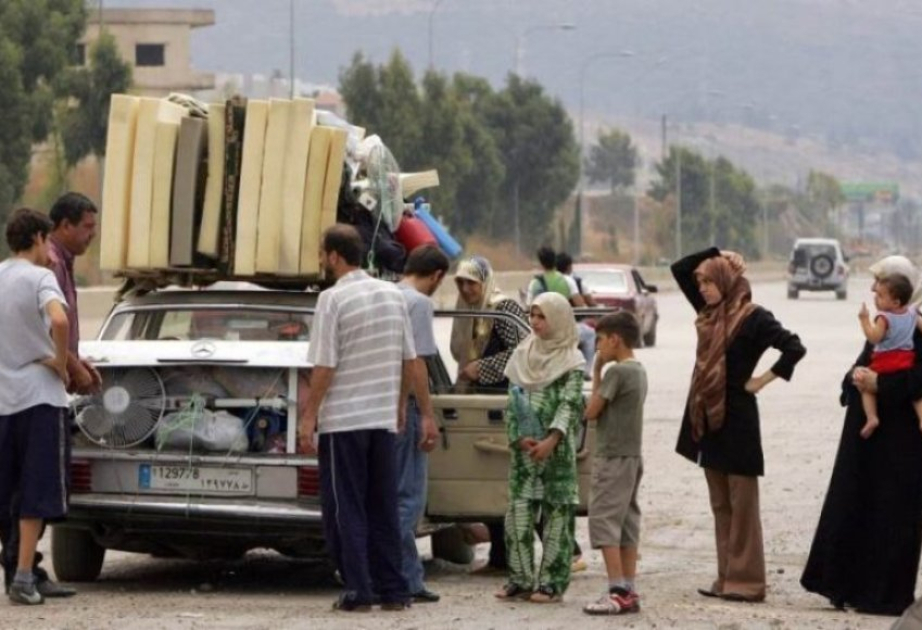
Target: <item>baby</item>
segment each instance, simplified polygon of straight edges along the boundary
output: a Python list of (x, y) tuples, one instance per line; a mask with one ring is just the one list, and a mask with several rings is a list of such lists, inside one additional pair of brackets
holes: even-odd
[[(917, 310), (907, 307), (913, 292), (912, 284), (904, 275), (894, 274), (877, 279), (874, 289), (875, 305), (878, 313), (872, 322), (866, 305), (863, 303), (858, 315), (865, 336), (870, 343), (875, 344), (869, 369), (879, 374), (886, 374), (912, 368), (915, 362), (913, 335), (917, 328), (922, 329)], [(876, 393), (862, 392), (862, 401), (866, 417), (866, 422), (860, 433), (865, 440), (871, 436), (879, 424)], [(922, 399), (913, 402), (922, 430)]]

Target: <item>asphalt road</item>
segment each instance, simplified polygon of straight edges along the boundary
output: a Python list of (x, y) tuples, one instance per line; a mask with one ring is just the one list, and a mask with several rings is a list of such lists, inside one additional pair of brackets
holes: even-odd
[[(700, 598), (694, 589), (709, 584), (715, 571), (712, 524), (702, 472), (672, 452), (692, 366), (695, 345), (692, 310), (676, 291), (660, 294), (661, 319), (657, 347), (638, 352), (649, 373), (650, 390), (645, 412), (645, 474), (640, 496), (644, 514), (639, 583), (644, 612), (622, 620), (593, 619), (580, 613), (581, 604), (598, 595), (604, 586), (604, 569), (598, 553), (588, 553), (589, 570), (576, 575), (564, 603), (556, 605), (501, 604), (491, 597), (501, 580), (470, 576), (466, 568), (435, 561), (427, 562), (429, 586), (443, 595), (441, 604), (419, 605), (406, 612), (348, 616), (329, 611), (337, 589), (315, 564), (291, 561), (269, 553), (252, 553), (240, 561), (200, 563), (110, 552), (99, 581), (80, 586), (80, 594), (71, 601), (53, 601), (39, 609), (12, 608), (0, 601), (1, 628), (421, 628), (425, 627), (496, 628), (561, 628), (569, 626), (604, 627), (614, 623), (634, 628), (888, 628), (893, 620), (833, 611), (821, 598), (804, 593), (798, 582), (828, 482), (843, 417), (838, 401), (839, 382), (863, 343), (856, 315), (862, 299), (869, 298), (867, 278), (853, 279), (849, 301), (837, 302), (831, 294), (805, 294), (797, 301), (786, 300), (783, 282), (755, 284), (755, 300), (770, 309), (787, 327), (799, 333), (809, 352), (790, 383), (775, 381), (760, 396), (767, 473), (762, 484), (762, 509), (770, 587), (767, 603), (757, 605), (728, 603)], [(588, 544), (585, 522), (579, 523), (578, 538)], [(766, 369), (777, 355), (770, 352), (761, 365)], [(485, 557), (485, 546), (479, 547), (478, 557)]]

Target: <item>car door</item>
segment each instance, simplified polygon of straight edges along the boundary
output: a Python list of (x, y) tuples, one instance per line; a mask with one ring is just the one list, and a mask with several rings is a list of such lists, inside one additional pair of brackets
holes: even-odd
[[(433, 405), (441, 434), (439, 443), (429, 456), (427, 517), (433, 521), (453, 521), (495, 519), (505, 515), (508, 501), (509, 448), (506, 433), (507, 389), (472, 389), (457, 386), (457, 366), (449, 350), (452, 324), (459, 318), (485, 317), (510, 321), (521, 330), (523, 338), (528, 332), (528, 325), (522, 320), (508, 313), (465, 311), (438, 311), (436, 315), (435, 328), (440, 354), (429, 361)], [(579, 459), (580, 513), (586, 513), (590, 480), (590, 462), (587, 456), (595, 433), (581, 430)]]

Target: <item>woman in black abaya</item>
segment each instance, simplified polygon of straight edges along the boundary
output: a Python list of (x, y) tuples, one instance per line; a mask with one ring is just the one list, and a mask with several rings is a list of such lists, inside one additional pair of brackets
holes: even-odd
[[(854, 608), (861, 612), (886, 615), (900, 615), (913, 601), (922, 544), (922, 435), (912, 401), (922, 396), (922, 335), (915, 333), (916, 366), (911, 370), (878, 376), (864, 368), (869, 364), (872, 347), (868, 344), (842, 383), (841, 403), (847, 408), (843, 430), (829, 488), (801, 582), (805, 589), (828, 598), (835, 608)], [(859, 435), (865, 420), (859, 389), (876, 387), (881, 425), (867, 440)], [(869, 268), (876, 278), (897, 273), (907, 276), (919, 293), (919, 277), (913, 265), (904, 257), (890, 256)]]

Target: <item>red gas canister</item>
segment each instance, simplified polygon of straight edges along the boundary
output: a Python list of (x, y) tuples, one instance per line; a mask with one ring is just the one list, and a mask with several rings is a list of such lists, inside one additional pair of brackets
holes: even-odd
[(424, 222), (411, 213), (405, 213), (399, 226), (395, 234), (397, 241), (404, 246), (408, 254), (418, 247), (425, 245), (438, 245), (437, 240)]

